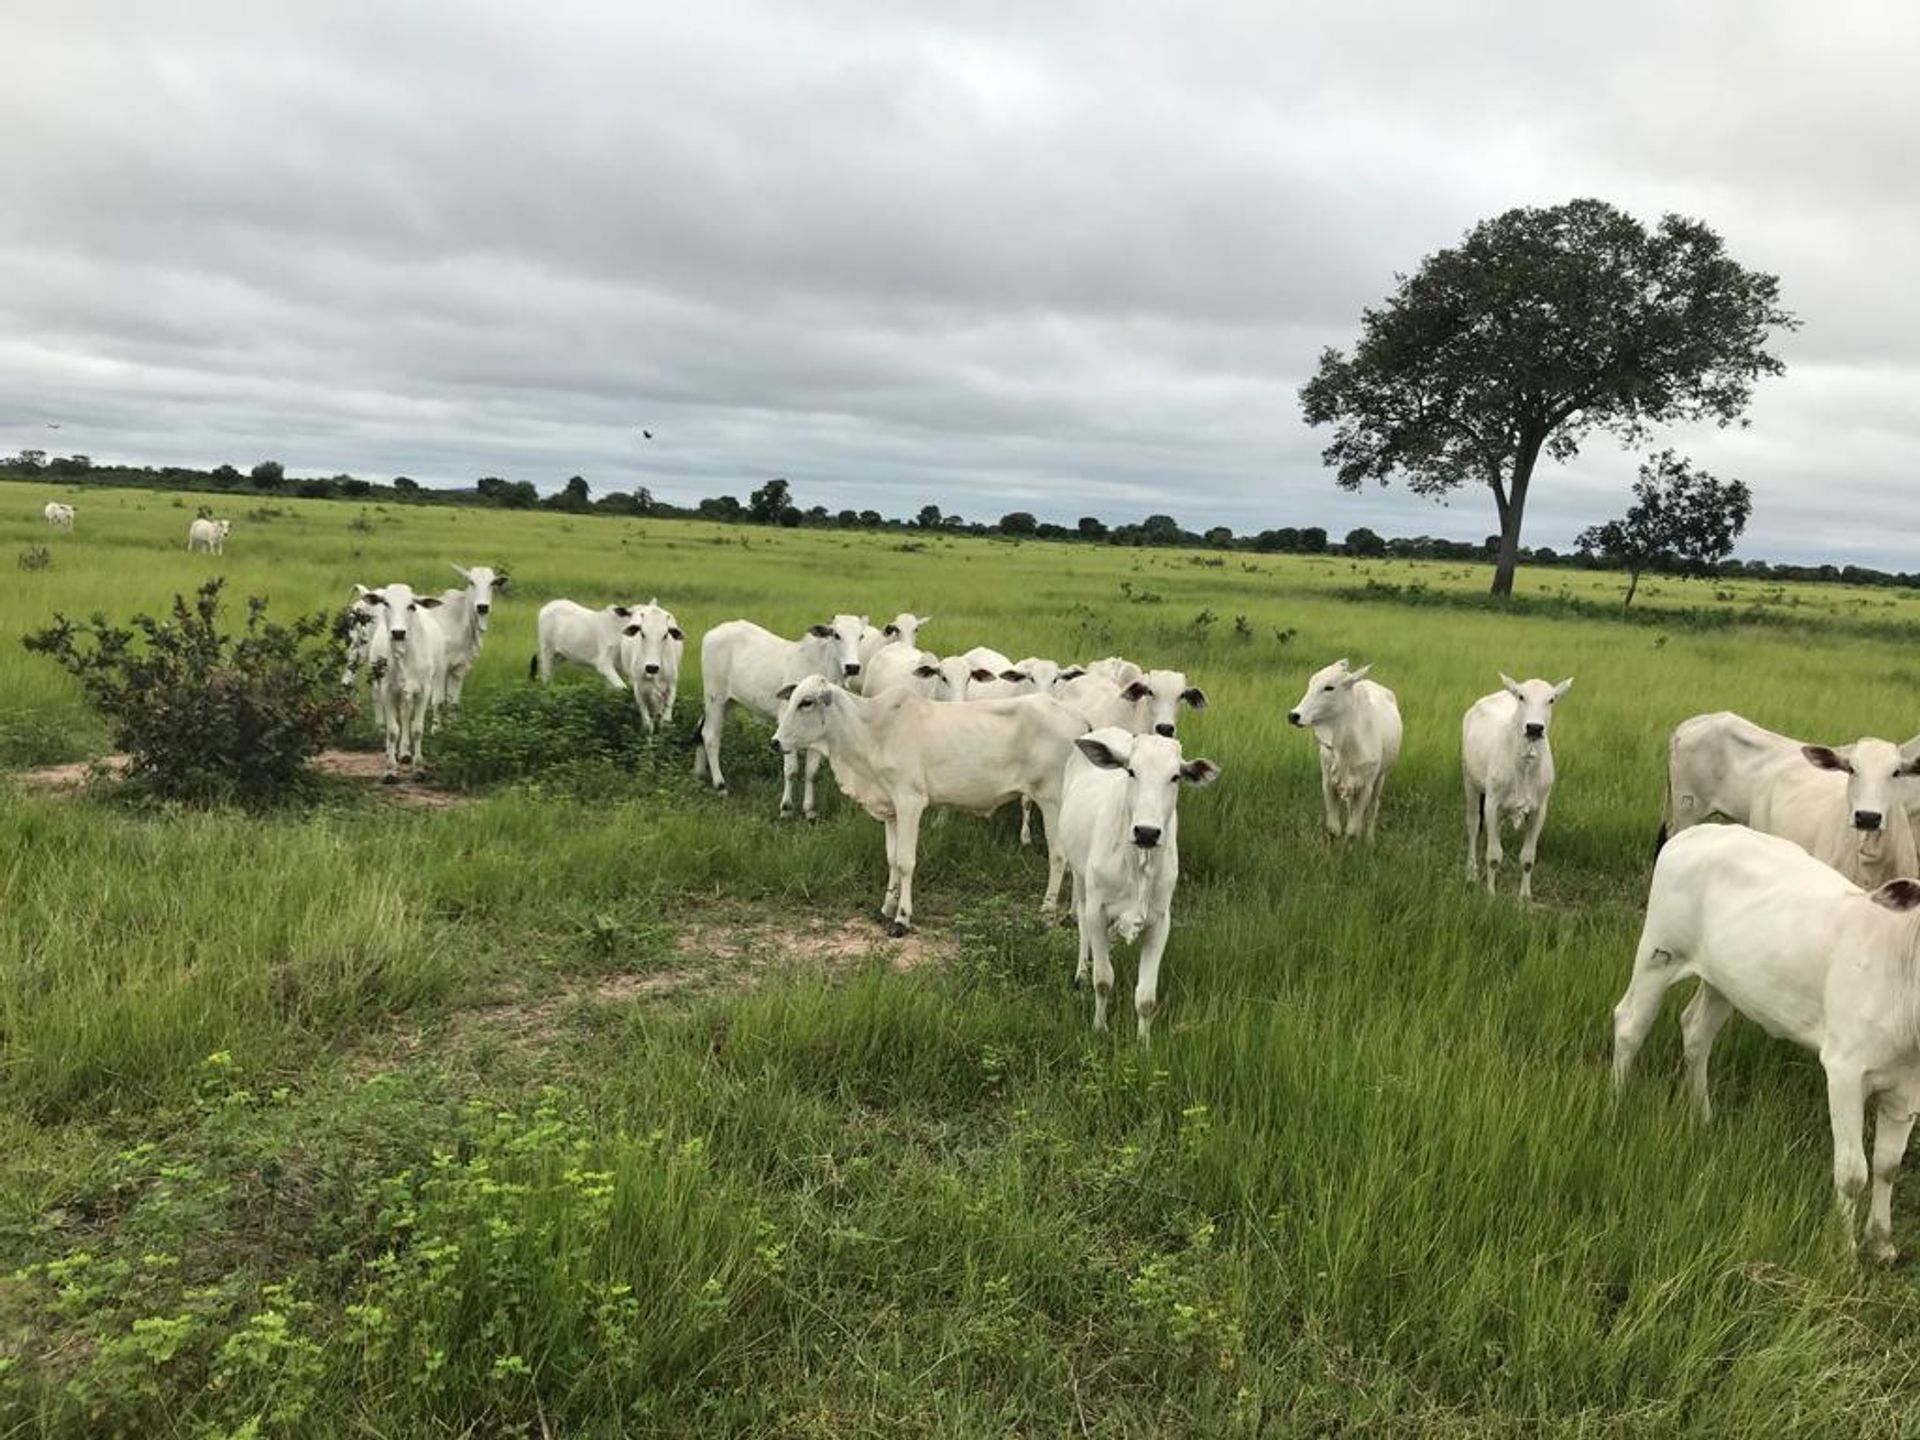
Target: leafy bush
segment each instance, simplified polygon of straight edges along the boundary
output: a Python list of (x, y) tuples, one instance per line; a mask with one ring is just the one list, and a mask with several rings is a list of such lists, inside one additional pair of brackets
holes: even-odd
[(537, 779), (578, 796), (628, 794), (639, 784), (664, 781), (690, 767), (689, 751), (681, 744), (686, 728), (669, 721), (663, 733), (649, 744), (630, 695), (596, 684), (562, 682), (553, 686), (516, 688), (482, 701), (470, 701), (440, 739), (435, 765), (443, 782), (460, 789), (507, 781)]
[(192, 602), (176, 594), (169, 618), (135, 615), (129, 628), (111, 624), (102, 613), (79, 625), (56, 613), (54, 625), (24, 638), (26, 649), (52, 657), (81, 682), (89, 702), (108, 722), (115, 745), (129, 755), (129, 784), (154, 798), (196, 804), (232, 802), (261, 807), (301, 794), (313, 782), (305, 763), (331, 739), (355, 708), (338, 683), (345, 655), (338, 617), (321, 611), (285, 625), (267, 620), (265, 599), (249, 597), (245, 627), (236, 635), (219, 629), (221, 579), (203, 583)]
[(17, 558), (17, 568), (24, 571), (38, 571), (52, 568), (52, 554), (45, 545), (29, 545), (21, 550)]

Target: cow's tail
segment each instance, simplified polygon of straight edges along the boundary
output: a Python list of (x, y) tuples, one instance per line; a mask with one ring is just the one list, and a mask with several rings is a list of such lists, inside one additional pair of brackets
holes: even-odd
[(539, 657), (537, 652), (530, 657), (528, 672), (528, 678), (531, 682), (538, 679), (538, 673)]
[(704, 713), (691, 730), (683, 739), (682, 744), (683, 748), (691, 748), (701, 745), (704, 740), (704, 730), (705, 720)]

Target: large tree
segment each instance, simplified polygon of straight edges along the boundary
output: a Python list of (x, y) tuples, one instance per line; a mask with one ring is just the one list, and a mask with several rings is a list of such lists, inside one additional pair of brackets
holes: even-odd
[(1739, 480), (1719, 481), (1668, 450), (1642, 465), (1634, 489), (1635, 501), (1623, 518), (1584, 530), (1575, 543), (1582, 551), (1598, 551), (1619, 563), (1630, 575), (1623, 606), (1630, 606), (1643, 571), (1656, 566), (1678, 569), (1684, 573), (1708, 574), (1729, 556), (1751, 513), (1751, 498), (1747, 486)]
[(1324, 457), (1346, 490), (1401, 474), (1414, 493), (1439, 498), (1468, 483), (1484, 484), (1493, 492), (1501, 533), (1492, 593), (1510, 594), (1530, 482), (1541, 453), (1565, 462), (1596, 428), (1629, 445), (1643, 443), (1653, 425), (1702, 420), (1741, 424), (1756, 379), (1785, 369), (1767, 347), (1772, 331), (1799, 323), (1779, 303), (1777, 277), (1744, 268), (1727, 255), (1721, 238), (1699, 221), (1669, 214), (1652, 231), (1608, 203), (1583, 198), (1552, 208), (1516, 208), (1474, 227), (1458, 246), (1430, 255), (1381, 306), (1363, 311), (1360, 340), (1350, 355), (1329, 347), (1300, 395), (1307, 423), (1336, 427)]
[(775, 478), (751, 492), (748, 503), (748, 509), (752, 519), (759, 524), (779, 524), (783, 512), (791, 506), (790, 483), (784, 478)]

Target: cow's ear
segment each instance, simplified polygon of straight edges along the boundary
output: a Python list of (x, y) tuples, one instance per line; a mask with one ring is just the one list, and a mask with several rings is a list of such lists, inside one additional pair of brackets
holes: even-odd
[(1563, 697), (1570, 689), (1573, 683), (1573, 677), (1568, 677), (1553, 687), (1551, 699), (1556, 700)]
[(1122, 698), (1127, 700), (1136, 702), (1151, 696), (1152, 692), (1151, 687), (1143, 680), (1136, 680), (1121, 692)]
[(1104, 741), (1088, 736), (1077, 739), (1075, 743), (1082, 754), (1096, 767), (1106, 770), (1126, 769), (1127, 758), (1114, 752)]
[(784, 702), (790, 699), (796, 690), (796, 684), (790, 683), (776, 691), (776, 699)]
[(684, 636), (683, 631), (676, 625), (668, 627), (667, 633), (670, 638), (676, 641), (684, 641)]
[(1869, 899), (1874, 903), (1890, 910), (1901, 912), (1911, 910), (1920, 905), (1920, 881), (1910, 878), (1897, 878), (1886, 883), (1869, 893)]
[(354, 588), (358, 599), (367, 600), (371, 600), (373, 593), (363, 584), (356, 582)]
[(1920, 775), (1920, 752), (1912, 755), (1904, 756), (1902, 762), (1894, 772), (1896, 777), (1902, 777)]
[(1521, 688), (1518, 682), (1504, 672), (1499, 672), (1503, 688), (1517, 699), (1523, 698)]
[(978, 683), (988, 682), (1000, 677), (990, 670), (979, 666), (969, 671), (969, 680)]
[(642, 627), (637, 624), (631, 624), (623, 628), (622, 635), (629, 637), (639, 634)]
[(811, 636), (817, 638), (831, 638), (833, 632), (830, 626), (823, 624), (815, 624), (810, 626), (807, 633)]
[(884, 636), (891, 637), (897, 637), (900, 633), (897, 625), (890, 623), (883, 627), (881, 632)]
[(630, 606), (616, 604), (610, 607), (611, 612), (620, 618), (625, 619), (631, 617), (632, 609)]
[(931, 622), (932, 618), (929, 614), (925, 616), (919, 616), (915, 617), (917, 626), (924, 626)]
[(450, 568), (463, 578), (471, 582), (472, 578), (470, 571), (454, 562), (449, 562)]
[(418, 599), (418, 605), (430, 609), (438, 608), (444, 603), (440, 598), (423, 596)]
[(1079, 678), (1088, 673), (1084, 668), (1076, 665), (1062, 671), (1057, 678), (1059, 682), (1063, 682)]
[(1821, 745), (1802, 745), (1801, 750), (1802, 755), (1810, 764), (1819, 769), (1844, 773), (1852, 773), (1852, 767), (1849, 761), (1832, 747)]
[(506, 572), (502, 571), (495, 574), (494, 585), (496, 588), (503, 589), (507, 588), (511, 582), (511, 576)]
[(919, 678), (938, 678), (942, 673), (937, 666), (923, 664), (914, 668), (913, 675)]
[(1342, 677), (1341, 682), (1343, 686), (1351, 687), (1367, 676), (1371, 668), (1370, 663), (1355, 670), (1349, 669)]
[(1220, 777), (1221, 769), (1217, 764), (1209, 759), (1202, 757), (1188, 761), (1182, 765), (1180, 773), (1182, 779), (1196, 786), (1208, 786)]
[(1203, 690), (1197, 687), (1190, 687), (1182, 692), (1179, 698), (1195, 710), (1203, 710), (1208, 708), (1209, 704), (1208, 698)]
[(370, 604), (377, 607), (386, 605), (387, 601), (383, 592), (362, 590), (362, 598)]
[(1000, 672), (998, 678), (1015, 683), (1027, 683), (1031, 678), (1028, 674), (1017, 669), (1011, 668)]

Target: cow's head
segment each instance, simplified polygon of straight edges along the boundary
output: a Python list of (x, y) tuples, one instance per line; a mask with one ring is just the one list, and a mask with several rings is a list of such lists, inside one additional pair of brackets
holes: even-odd
[(1080, 753), (1098, 769), (1126, 772), (1126, 828), (1132, 845), (1148, 851), (1175, 837), (1179, 784), (1208, 785), (1218, 778), (1221, 769), (1206, 758), (1184, 759), (1179, 741), (1155, 734), (1133, 735), (1117, 727), (1103, 727), (1075, 741)]
[(920, 628), (931, 620), (931, 616), (916, 616), (908, 612), (902, 612), (891, 622), (882, 628), (881, 633), (887, 642), (898, 642), (911, 646), (917, 646), (917, 635)]
[(772, 744), (774, 749), (783, 754), (795, 753), (817, 743), (826, 733), (832, 706), (849, 703), (848, 695), (824, 676), (811, 675), (795, 683), (784, 686), (775, 694), (783, 703)]
[(670, 667), (676, 674), (684, 636), (674, 616), (651, 600), (647, 605), (632, 608), (623, 628), (621, 646), (623, 668), (631, 675), (657, 676)]
[(507, 583), (507, 576), (486, 566), (477, 566), (470, 569), (455, 564), (451, 567), (467, 581), (467, 588), (471, 593), (479, 630), (484, 634), (488, 628), (490, 611), (494, 590), (504, 589)]
[(216, 522), (219, 535), (224, 539), (231, 533), (232, 523), (230, 520), (222, 519)]
[(1057, 662), (1041, 657), (1028, 657), (1017, 662), (1013, 669), (1030, 679), (1032, 691), (1043, 694), (1052, 694), (1062, 679), (1063, 673), (1062, 667)]
[(1368, 674), (1371, 665), (1352, 670), (1347, 659), (1343, 658), (1315, 672), (1311, 678), (1301, 699), (1287, 717), (1293, 726), (1307, 728), (1332, 722), (1345, 712), (1351, 697), (1352, 687)]
[(1898, 746), (1869, 736), (1839, 749), (1818, 745), (1801, 746), (1802, 756), (1814, 767), (1847, 775), (1846, 801), (1850, 822), (1855, 830), (1869, 835), (1880, 831), (1890, 810), (1902, 804), (1894, 781), (1920, 773), (1920, 759), (1904, 758)]
[(376, 590), (365, 591), (362, 598), (374, 611), (376, 627), (384, 628), (392, 645), (396, 648), (407, 644), (413, 624), (420, 611), (439, 607), (442, 603), (437, 597), (417, 596), (407, 584), (393, 583)]
[(830, 623), (812, 625), (806, 634), (825, 655), (819, 663), (819, 672), (838, 683), (857, 676), (862, 672), (859, 654), (860, 639), (867, 627), (867, 617), (840, 613)]
[(1138, 734), (1152, 733), (1163, 738), (1175, 736), (1179, 704), (1184, 703), (1197, 710), (1207, 708), (1209, 702), (1204, 690), (1188, 685), (1184, 673), (1170, 670), (1153, 670), (1145, 672), (1125, 686), (1121, 692), (1123, 698), (1135, 704), (1138, 721), (1133, 727)]
[(1531, 747), (1546, 739), (1554, 705), (1570, 688), (1573, 682), (1571, 676), (1555, 685), (1538, 678), (1520, 682), (1501, 672), (1502, 688), (1517, 701), (1514, 721), (1526, 746)]

